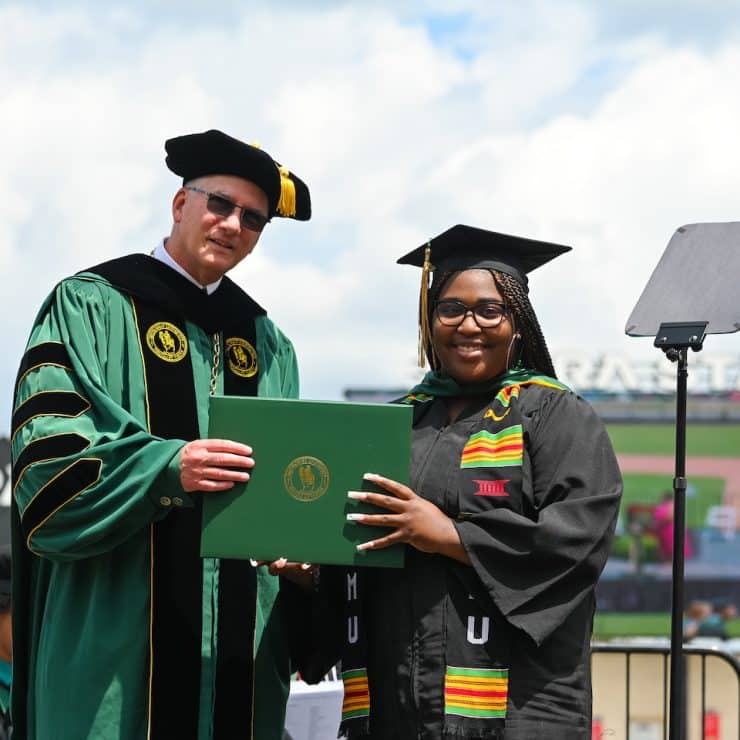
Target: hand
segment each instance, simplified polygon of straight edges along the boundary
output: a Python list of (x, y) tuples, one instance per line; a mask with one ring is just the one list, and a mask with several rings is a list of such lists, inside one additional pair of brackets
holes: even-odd
[(364, 514), (352, 513), (347, 515), (348, 520), (371, 526), (392, 527), (395, 531), (378, 539), (358, 545), (357, 550), (385, 548), (397, 543), (406, 543), (423, 552), (443, 554), (470, 565), (469, 559), (452, 520), (436, 506), (418, 495), (408, 487), (396, 481), (373, 474), (365, 474), (364, 479), (376, 484), (395, 495), (391, 496), (376, 493), (349, 491), (347, 497), (358, 500), (389, 510), (390, 514)]
[(246, 445), (228, 440), (202, 439), (187, 443), (182, 449), (180, 455), (180, 479), (183, 490), (187, 492), (202, 491), (207, 492), (228, 490), (238, 483), (247, 482), (250, 476), (247, 471), (254, 466), (254, 461), (251, 457), (252, 449)]
[(257, 561), (252, 563), (257, 566), (267, 566), (268, 570), (271, 575), (281, 575), (305, 590), (312, 590), (313, 586), (313, 572), (317, 570), (319, 566), (308, 563), (289, 562), (286, 558), (280, 558), (272, 562), (264, 561)]

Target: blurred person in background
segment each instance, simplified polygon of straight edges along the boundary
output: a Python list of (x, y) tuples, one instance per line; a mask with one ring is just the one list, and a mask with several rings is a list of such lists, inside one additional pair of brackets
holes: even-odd
[(10, 736), (10, 697), (12, 678), (12, 612), (11, 583), (12, 579), (11, 570), (11, 545), (1, 545), (0, 550), (0, 740), (7, 740)]

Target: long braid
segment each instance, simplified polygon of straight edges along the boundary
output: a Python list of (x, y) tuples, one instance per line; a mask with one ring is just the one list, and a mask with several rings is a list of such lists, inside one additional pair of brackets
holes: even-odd
[[(556, 377), (551, 357), (539, 323), (524, 286), (517, 280), (508, 274), (495, 270), (489, 270), (506, 303), (513, 315), (516, 329), (521, 336), (521, 351), (519, 355), (523, 366), (554, 378)], [(436, 274), (429, 289), (428, 304), (428, 315), (429, 325), (433, 325), (433, 313), (436, 302), (449, 280), (458, 273), (457, 270)], [(434, 370), (439, 369), (439, 362), (431, 344), (427, 349), (427, 357), (430, 367)]]
[(514, 316), (517, 331), (521, 334), (522, 349), (520, 357), (524, 366), (554, 378), (556, 377), (550, 353), (539, 323), (524, 286), (517, 280), (508, 274), (498, 271), (490, 270), (507, 304), (511, 309)]

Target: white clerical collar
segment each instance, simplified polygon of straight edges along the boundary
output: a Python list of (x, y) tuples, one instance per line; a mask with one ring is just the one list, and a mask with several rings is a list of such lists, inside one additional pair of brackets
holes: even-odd
[(162, 239), (151, 254), (151, 256), (172, 268), (195, 285), (202, 289), (204, 287), (209, 295), (213, 293), (220, 285), (222, 278), (220, 278), (214, 282), (207, 285), (203, 286), (184, 269), (180, 264), (175, 261), (165, 248), (165, 243), (166, 239)]

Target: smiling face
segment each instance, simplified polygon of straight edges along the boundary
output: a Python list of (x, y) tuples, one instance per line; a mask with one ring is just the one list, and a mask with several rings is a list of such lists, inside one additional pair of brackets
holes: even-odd
[[(434, 351), (444, 372), (460, 383), (466, 384), (483, 382), (492, 379), (506, 370), (509, 351), (513, 341), (514, 329), (509, 315), (495, 328), (480, 328), (469, 311), (459, 326), (445, 326), (439, 320), (435, 313), (432, 318), (432, 342)], [(490, 272), (483, 269), (469, 269), (454, 275), (443, 288), (437, 300), (453, 299), (472, 306), (482, 301), (504, 301)]]
[[(234, 267), (253, 250), (261, 233), (240, 227), (240, 212), (238, 208), (225, 218), (207, 210), (207, 196), (181, 187), (174, 196), (172, 209), (174, 225), (166, 246), (167, 250), (174, 260), (202, 285), (213, 283)], [(268, 199), (264, 191), (252, 182), (230, 175), (212, 175), (197, 179), (197, 187), (220, 195), (247, 209), (256, 211), (268, 217)]]

